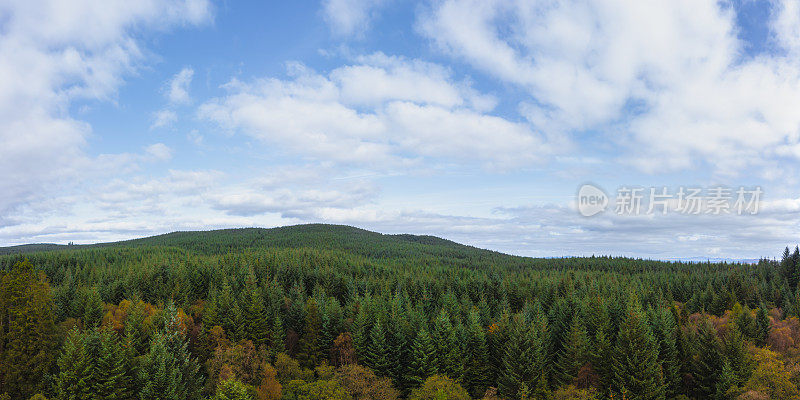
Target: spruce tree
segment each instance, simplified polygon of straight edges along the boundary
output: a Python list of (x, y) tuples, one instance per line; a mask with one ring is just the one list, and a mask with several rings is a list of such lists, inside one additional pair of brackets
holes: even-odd
[(434, 325), (432, 338), (436, 349), (437, 358), (436, 359), (438, 373), (445, 375), (453, 379), (460, 379), (462, 372), (462, 361), (455, 330), (450, 320), (449, 315), (445, 309), (442, 309), (435, 320)]
[(426, 329), (422, 326), (413, 343), (407, 378), (412, 388), (417, 388), (429, 377), (437, 374), (437, 354), (436, 347)]
[(369, 342), (366, 349), (365, 360), (365, 364), (375, 372), (379, 376), (387, 376), (391, 371), (392, 366), (389, 361), (389, 357), (384, 328), (380, 320), (379, 320), (371, 330), (369, 337)]
[(757, 335), (756, 340), (756, 346), (764, 346), (766, 343), (769, 336), (770, 330), (770, 321), (767, 310), (765, 305), (762, 304), (756, 314), (756, 331)]
[(559, 356), (556, 369), (560, 374), (556, 379), (560, 386), (571, 384), (578, 374), (581, 368), (588, 363), (589, 359), (588, 350), (588, 335), (581, 321), (577, 318), (573, 318), (570, 328), (561, 345), (561, 352)]
[(248, 280), (246, 287), (244, 306), (242, 310), (243, 335), (245, 339), (251, 340), (257, 348), (268, 345), (269, 341), (269, 329), (270, 331), (269, 321), (260, 290), (251, 276)]
[(59, 371), (55, 378), (55, 383), (57, 395), (60, 400), (78, 400), (91, 398), (92, 388), (91, 382), (87, 375), (87, 371), (91, 371), (91, 367), (92, 360), (85, 354), (85, 336), (77, 328), (73, 328), (68, 334), (57, 362)]
[(133, 381), (134, 377), (130, 375), (131, 371), (129, 353), (119, 341), (116, 334), (106, 329), (100, 329), (98, 333), (100, 346), (93, 373), (93, 394), (95, 399), (114, 400), (125, 400), (133, 398)]
[(733, 378), (730, 383), (737, 386), (743, 386), (750, 376), (753, 370), (754, 366), (749, 354), (746, 341), (736, 325), (733, 324), (729, 326), (729, 330), (723, 343), (723, 351), (731, 374)]
[(165, 309), (165, 324), (163, 329), (154, 336), (148, 354), (144, 357), (139, 374), (139, 399), (144, 400), (194, 400), (199, 398), (202, 387), (202, 377), (199, 373), (200, 366), (195, 359), (191, 358), (186, 341), (180, 326), (177, 310), (171, 301)]
[(659, 358), (662, 368), (667, 396), (671, 398), (677, 395), (680, 389), (680, 363), (676, 341), (677, 327), (673, 314), (668, 310), (663, 308), (653, 312), (652, 320), (653, 322), (653, 332), (659, 347)]
[(303, 333), (299, 343), (299, 350), (297, 354), (297, 359), (304, 368), (313, 368), (322, 360), (322, 356), (319, 343), (322, 326), (317, 303), (313, 296), (307, 300), (306, 309), (306, 318)]
[(658, 359), (659, 353), (658, 344), (652, 334), (643, 312), (635, 295), (631, 294), (628, 303), (626, 312), (618, 333), (614, 354), (613, 374), (614, 378), (614, 391), (631, 400), (648, 400), (665, 399), (662, 370)]
[(274, 361), (277, 354), (285, 352), (285, 335), (281, 317), (279, 313), (275, 312), (272, 318), (272, 325), (270, 331), (269, 349), (268, 353), (271, 361)]
[(710, 322), (707, 321), (700, 326), (695, 344), (695, 356), (693, 366), (693, 375), (695, 379), (697, 395), (702, 398), (711, 398), (717, 391), (717, 385), (725, 360), (721, 351), (720, 344), (715, 331)]
[(474, 397), (478, 397), (482, 396), (489, 384), (487, 379), (489, 372), (488, 350), (486, 345), (485, 334), (479, 320), (479, 316), (476, 310), (473, 309), (469, 315), (469, 324), (466, 331), (467, 336), (464, 349), (465, 353), (463, 379), (465, 389)]

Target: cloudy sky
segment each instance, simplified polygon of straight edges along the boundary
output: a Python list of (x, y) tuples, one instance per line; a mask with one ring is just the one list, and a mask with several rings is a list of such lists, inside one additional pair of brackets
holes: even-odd
[[(530, 256), (609, 254), (656, 258), (724, 257), (743, 258), (773, 257), (800, 237), (800, 4), (796, 1), (591, 1), (517, 1), (457, 0), (421, 2), (398, 0), (248, 1), (0, 0), (0, 245), (111, 241), (173, 231), (253, 226), (266, 227), (312, 222), (347, 224), (387, 233), (431, 234), (486, 248)], [(762, 187), (761, 206), (757, 215), (657, 213), (616, 215), (614, 194), (622, 187), (711, 188)], [(590, 181), (611, 196), (609, 210), (591, 217), (581, 216), (576, 207), (577, 188)]]

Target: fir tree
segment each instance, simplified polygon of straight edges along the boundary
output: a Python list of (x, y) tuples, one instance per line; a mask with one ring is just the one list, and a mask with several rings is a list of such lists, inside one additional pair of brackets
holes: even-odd
[(365, 364), (375, 372), (379, 376), (387, 376), (390, 372), (392, 367), (389, 361), (389, 357), (384, 328), (380, 320), (378, 321), (370, 332), (368, 345), (366, 350), (365, 359)]
[(419, 387), (429, 377), (437, 374), (437, 354), (436, 347), (426, 329), (422, 326), (413, 343), (407, 378), (412, 388)]
[(680, 389), (680, 363), (676, 341), (677, 327), (673, 314), (668, 309), (662, 309), (654, 311), (652, 319), (653, 323), (653, 332), (659, 346), (659, 358), (662, 368), (666, 390), (668, 397), (672, 397), (677, 395)]
[(285, 335), (281, 317), (277, 312), (273, 315), (272, 322), (272, 326), (270, 331), (269, 354), (270, 359), (274, 361), (277, 354), (285, 352)]
[(261, 293), (255, 282), (255, 277), (249, 277), (246, 287), (244, 307), (242, 309), (243, 335), (245, 339), (251, 340), (257, 348), (265, 346), (269, 343), (269, 322)]
[(757, 331), (756, 344), (758, 346), (763, 346), (765, 345), (770, 332), (770, 321), (766, 307), (762, 304), (756, 314), (756, 333)]
[(460, 379), (462, 372), (462, 361), (456, 334), (447, 311), (442, 309), (434, 322), (434, 327), (432, 336), (437, 356), (436, 360), (438, 373), (445, 375), (453, 379)]
[(695, 346), (695, 357), (693, 365), (693, 374), (695, 378), (697, 395), (703, 398), (710, 398), (717, 393), (717, 385), (725, 360), (720, 350), (720, 344), (715, 332), (710, 322), (706, 321), (699, 329)]
[(645, 400), (664, 399), (664, 391), (663, 377), (658, 358), (658, 344), (653, 336), (635, 294), (629, 299), (625, 317), (620, 327), (615, 347), (613, 371), (615, 392), (623, 394), (629, 400)]
[(297, 359), (304, 368), (312, 368), (320, 362), (323, 358), (321, 353), (319, 344), (320, 338), (320, 334), (322, 327), (317, 304), (315, 299), (312, 297), (307, 300), (306, 309), (306, 315), (305, 326), (303, 331), (303, 335), (299, 343), (299, 351), (297, 355)]
[(186, 341), (181, 330), (180, 323), (174, 304), (170, 303), (165, 310), (166, 317), (164, 329), (154, 336), (148, 353), (143, 360), (139, 375), (140, 388), (139, 395), (140, 400), (191, 400), (198, 399), (202, 388), (202, 377), (199, 373), (199, 365), (196, 360), (190, 357)]
[(489, 383), (487, 379), (489, 373), (488, 350), (486, 345), (485, 334), (483, 329), (480, 324), (477, 310), (472, 310), (469, 315), (469, 325), (467, 329), (467, 337), (464, 348), (465, 352), (463, 379), (464, 385), (468, 392), (475, 397), (480, 397), (487, 388)]
[(560, 386), (571, 384), (577, 376), (580, 369), (589, 362), (588, 349), (588, 335), (584, 327), (579, 318), (573, 318), (569, 331), (565, 338), (565, 342), (560, 346), (562, 350), (558, 360), (556, 371), (561, 374), (556, 379)]

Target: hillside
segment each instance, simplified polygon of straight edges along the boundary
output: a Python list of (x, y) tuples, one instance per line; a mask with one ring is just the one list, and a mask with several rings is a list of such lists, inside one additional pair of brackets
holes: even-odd
[[(311, 248), (329, 250), (338, 250), (370, 256), (381, 256), (390, 257), (404, 255), (411, 253), (432, 254), (476, 254), (497, 255), (501, 253), (480, 249), (433, 236), (420, 236), (407, 234), (389, 235), (343, 225), (317, 224), (298, 225), (272, 228), (245, 228), (202, 231), (180, 231), (154, 236), (123, 241), (83, 245), (31, 244), (16, 246), (0, 247), (0, 254), (21, 254), (44, 251), (70, 250), (125, 247), (145, 247), (154, 246), (175, 247), (205, 254), (215, 254), (251, 248), (273, 247), (278, 248)], [(374, 248), (381, 248), (379, 253), (375, 254)]]

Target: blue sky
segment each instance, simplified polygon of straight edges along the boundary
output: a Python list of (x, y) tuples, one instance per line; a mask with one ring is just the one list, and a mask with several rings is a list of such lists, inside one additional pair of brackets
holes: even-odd
[[(321, 222), (353, 225), (382, 232), (429, 234), (515, 254), (545, 256), (605, 254), (655, 258), (754, 258), (777, 255), (783, 246), (795, 244), (800, 233), (800, 190), (797, 177), (800, 146), (800, 6), (797, 1), (667, 1), (648, 4), (620, 1), (467, 1), (338, 0), (282, 2), (186, 0), (126, 2), (86, 0), (65, 5), (59, 1), (5, 2), (0, 9), (0, 158), (0, 246), (33, 242), (80, 243), (116, 240), (174, 231)], [(621, 187), (715, 187), (762, 187), (764, 192), (758, 215), (683, 215), (676, 210), (665, 215), (620, 216), (613, 212), (614, 193)], [(611, 196), (610, 209), (593, 217), (582, 217), (575, 206), (578, 187), (591, 181)]]

